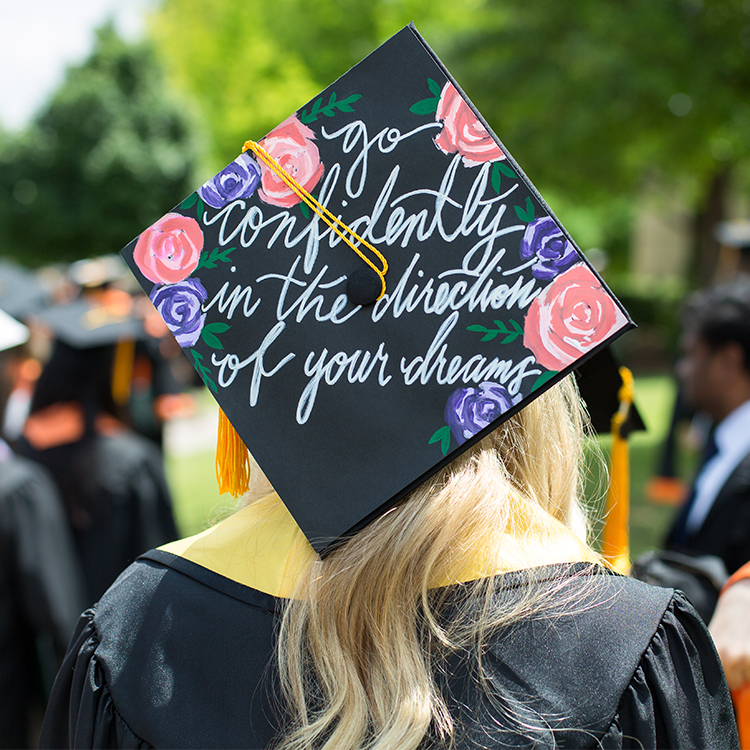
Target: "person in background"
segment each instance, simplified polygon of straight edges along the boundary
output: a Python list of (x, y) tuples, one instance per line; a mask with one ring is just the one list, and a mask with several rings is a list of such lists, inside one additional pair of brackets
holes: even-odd
[(690, 493), (667, 537), (666, 549), (698, 555), (714, 555), (722, 559), (730, 575), (746, 562), (750, 548), (750, 277), (742, 276), (734, 280), (694, 294), (687, 302), (683, 314), (682, 352), (677, 368), (686, 400), (691, 407), (705, 413), (715, 426), (708, 439), (702, 463)]
[[(0, 748), (36, 747), (34, 713), (43, 710), (46, 693), (61, 662), (81, 609), (85, 603), (82, 578), (73, 541), (59, 495), (48, 472), (35, 462), (15, 455), (6, 442), (0, 439), (0, 698)], [(18, 347), (27, 337), (27, 328), (0, 310), (0, 414), (12, 383), (7, 375)]]
[(42, 464), (50, 471), (61, 494), (74, 535), (86, 583), (87, 605), (96, 602), (125, 567), (144, 551), (177, 538), (170, 494), (164, 473), (162, 456), (156, 445), (127, 428), (127, 408), (135, 339), (142, 333), (140, 323), (131, 316), (130, 297), (123, 291), (109, 297), (105, 304), (92, 304), (83, 299), (45, 311), (44, 318), (57, 336), (51, 357), (40, 374), (18, 451)]

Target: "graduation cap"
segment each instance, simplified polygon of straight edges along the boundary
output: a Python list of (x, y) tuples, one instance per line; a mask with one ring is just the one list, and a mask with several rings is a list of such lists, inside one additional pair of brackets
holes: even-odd
[[(412, 25), (403, 29), (259, 141), (248, 141), (241, 155), (136, 238), (121, 253), (226, 415), (226, 436), (236, 430), (315, 549), (319, 551), (358, 530), (630, 327), (631, 321), (509, 153)], [(228, 443), (241, 460), (244, 448), (227, 439)]]
[(113, 348), (111, 390), (115, 403), (124, 404), (129, 401), (136, 341), (144, 339), (146, 335), (141, 320), (133, 315), (133, 298), (125, 291), (112, 289), (94, 297), (81, 297), (71, 302), (49, 307), (36, 314), (35, 319), (45, 325), (53, 332), (54, 336), (67, 350), (67, 359), (77, 367), (100, 367), (102, 360), (99, 351), (104, 348)]

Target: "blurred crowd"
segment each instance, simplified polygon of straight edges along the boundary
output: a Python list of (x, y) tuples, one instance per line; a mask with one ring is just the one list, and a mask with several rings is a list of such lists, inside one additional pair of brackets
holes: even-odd
[(196, 377), (173, 338), (119, 256), (106, 256), (33, 272), (5, 260), (0, 261), (0, 661), (0, 747), (33, 747), (46, 696), (80, 612), (95, 603), (123, 569), (143, 552), (178, 538), (163, 466), (163, 427), (169, 418), (189, 414), (194, 407), (189, 391)]

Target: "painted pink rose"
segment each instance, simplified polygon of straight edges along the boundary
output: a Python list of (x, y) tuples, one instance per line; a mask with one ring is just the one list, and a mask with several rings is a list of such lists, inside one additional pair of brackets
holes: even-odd
[(525, 319), (524, 334), (524, 346), (533, 353), (538, 363), (547, 369), (558, 371), (570, 365), (613, 334), (627, 323), (626, 317), (595, 275), (585, 264), (579, 263), (559, 275), (531, 304)]
[(436, 121), (443, 121), (443, 127), (435, 142), (439, 149), (447, 154), (459, 153), (463, 158), (464, 165), (468, 167), (478, 166), (483, 163), (498, 161), (506, 158), (504, 153), (451, 82), (449, 80), (442, 90), (436, 113)]
[(171, 284), (181, 281), (189, 276), (197, 268), (204, 241), (203, 235), (197, 220), (175, 213), (168, 213), (139, 235), (134, 251), (134, 261), (145, 277), (153, 282)]
[[(313, 141), (315, 134), (310, 128), (300, 122), (296, 115), (292, 115), (267, 135), (260, 143), (274, 160), (309, 193), (317, 185), (324, 172), (324, 166), (321, 162), (318, 148)], [(282, 207), (291, 207), (301, 202), (301, 198), (278, 177), (271, 168), (261, 161), (261, 187), (258, 191), (258, 195), (265, 203)]]

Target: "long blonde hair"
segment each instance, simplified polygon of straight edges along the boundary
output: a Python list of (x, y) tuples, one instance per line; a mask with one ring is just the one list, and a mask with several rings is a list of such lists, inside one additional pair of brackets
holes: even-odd
[[(572, 560), (597, 562), (599, 558), (586, 543), (587, 526), (579, 498), (583, 432), (582, 408), (574, 383), (570, 377), (541, 396), (330, 555), (314, 563), (285, 607), (280, 627), (277, 653), (284, 715), (288, 718), (277, 747), (285, 750), (320, 749), (333, 750), (417, 748), (427, 735), (450, 744), (454, 731), (453, 719), (433, 679), (434, 654), (475, 645), (479, 655), (483, 637), (493, 628), (523, 616), (539, 605), (539, 592), (502, 607), (493, 595), (495, 573)], [(447, 584), (457, 582), (467, 600), (477, 604), (465, 618), (459, 615), (446, 622), (440, 615)]]

